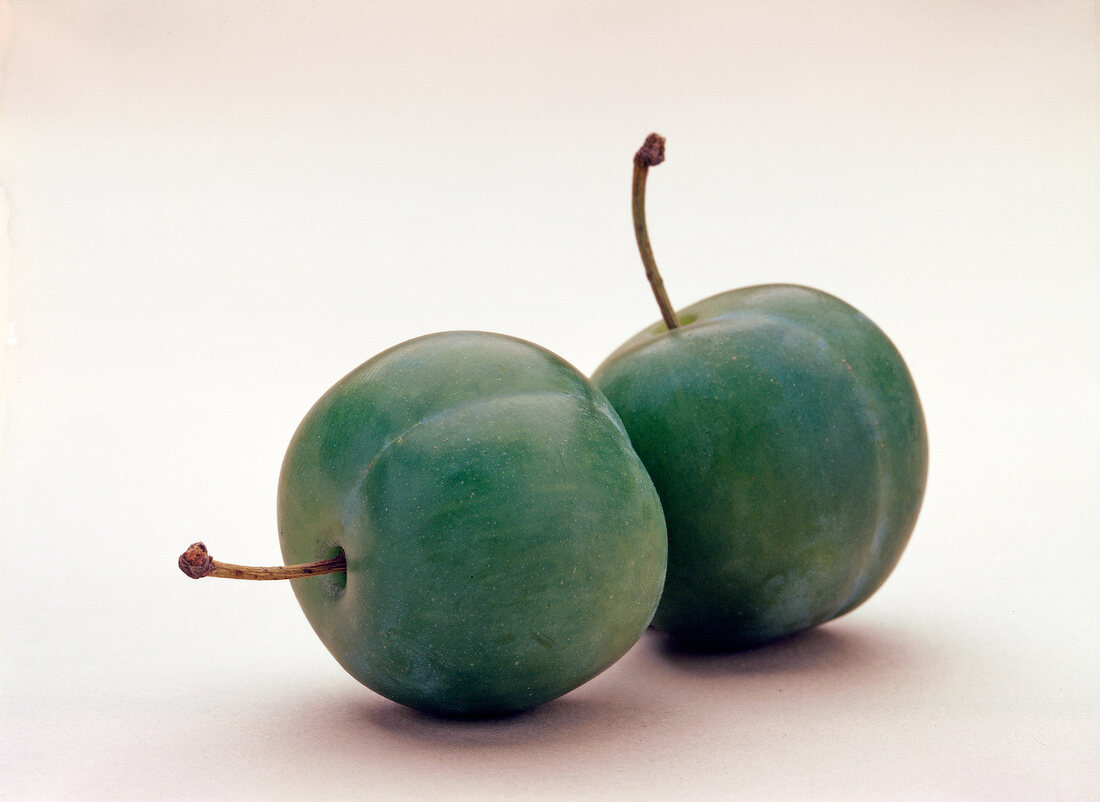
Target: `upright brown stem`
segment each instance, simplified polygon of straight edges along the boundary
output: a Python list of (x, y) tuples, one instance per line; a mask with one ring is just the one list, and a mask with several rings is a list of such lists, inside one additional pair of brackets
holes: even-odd
[(669, 330), (679, 327), (680, 323), (675, 310), (670, 302), (657, 266), (649, 239), (645, 217), (645, 189), (649, 167), (657, 165), (664, 161), (664, 153), (665, 139), (656, 133), (650, 133), (634, 157), (634, 167), (632, 187), (632, 209), (635, 234), (641, 258), (645, 267), (646, 274), (666, 325)]
[(197, 579), (207, 576), (253, 580), (273, 580), (294, 579), (346, 571), (346, 559), (343, 553), (336, 557), (312, 563), (286, 566), (264, 567), (243, 566), (216, 561), (210, 556), (203, 542), (195, 542), (179, 558), (178, 564), (181, 570), (191, 578)]

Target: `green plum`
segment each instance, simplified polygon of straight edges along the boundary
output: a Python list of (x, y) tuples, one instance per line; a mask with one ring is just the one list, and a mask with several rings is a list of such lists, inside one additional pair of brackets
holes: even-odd
[(821, 624), (854, 609), (874, 593), (895, 567), (914, 529), (924, 492), (928, 465), (927, 430), (914, 382), (898, 351), (882, 331), (856, 309), (825, 292), (794, 285), (756, 286), (719, 294), (675, 313), (668, 303), (646, 234), (644, 212), (645, 171), (663, 159), (663, 140), (652, 135), (635, 158), (634, 211), (639, 247), (665, 320), (629, 339), (598, 368), (592, 378), (614, 405), (655, 484), (664, 509), (669, 544), (667, 578), (653, 626), (695, 647), (729, 649), (753, 646)]
[(313, 629), (340, 664), (356, 679), (388, 699), (425, 711), (458, 716), (497, 715), (528, 709), (572, 690), (610, 666), (636, 642), (650, 622), (662, 590), (667, 552), (665, 525), (657, 493), (614, 410), (599, 390), (572, 366), (545, 349), (514, 338), (479, 332), (446, 332), (414, 339), (377, 355), (339, 381), (308, 412), (289, 444), (278, 485), (278, 524), (283, 557), (289, 564), (343, 557), (344, 572), (292, 580), (293, 589)]

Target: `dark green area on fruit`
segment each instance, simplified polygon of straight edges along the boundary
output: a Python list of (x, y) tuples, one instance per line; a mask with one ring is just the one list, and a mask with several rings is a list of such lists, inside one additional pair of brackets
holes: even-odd
[(574, 368), (544, 349), (514, 338), (475, 332), (452, 332), (417, 338), (376, 356), (337, 383), (308, 413), (291, 441), (280, 476), (278, 514), (283, 557), (289, 563), (316, 560), (343, 548), (349, 565), (346, 575), (293, 581), (295, 593), (313, 628), (338, 661), (361, 682), (388, 698), (423, 710), (454, 715), (492, 715), (527, 709), (571, 690), (609, 666), (635, 643), (650, 621), (660, 595), (666, 562), (665, 528), (658, 497), (617, 416), (602, 394)]
[(683, 325), (669, 332), (662, 323), (641, 332), (608, 358), (592, 377), (616, 408), (661, 497), (668, 529), (669, 559), (665, 589), (653, 624), (683, 640), (709, 648), (743, 648), (826, 622), (857, 607), (881, 586), (898, 561), (914, 527), (924, 492), (928, 455), (924, 418), (912, 379), (894, 345), (871, 321), (846, 303), (819, 291), (791, 285), (768, 285), (737, 290), (709, 298), (679, 312)]

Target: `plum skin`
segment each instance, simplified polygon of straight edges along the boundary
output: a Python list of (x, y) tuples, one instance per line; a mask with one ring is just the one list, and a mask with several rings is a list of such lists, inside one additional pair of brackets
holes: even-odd
[(654, 488), (610, 403), (580, 372), (551, 352), (522, 340), (480, 332), (443, 332), (411, 340), (377, 355), (340, 380), (310, 410), (291, 439), (279, 478), (278, 517), (281, 548), (287, 564), (346, 554), (347, 573), (291, 581), (299, 603), (322, 642), (352, 677), (391, 700), (428, 712), (456, 716), (494, 716), (525, 710), (568, 692), (610, 666), (636, 642), (650, 622), (662, 589), (668, 548), (662, 511)]
[(649, 327), (621, 346), (592, 376), (615, 407), (658, 490), (666, 518), (669, 546), (667, 578), (653, 625), (684, 642), (703, 648), (738, 649), (756, 645), (833, 620), (863, 603), (882, 585), (897, 563), (913, 531), (924, 495), (928, 466), (928, 440), (923, 412), (912, 377), (896, 348), (878, 327), (850, 305), (824, 292), (801, 286), (777, 284), (744, 288), (713, 296), (680, 311), (682, 325), (670, 331), (663, 323)]

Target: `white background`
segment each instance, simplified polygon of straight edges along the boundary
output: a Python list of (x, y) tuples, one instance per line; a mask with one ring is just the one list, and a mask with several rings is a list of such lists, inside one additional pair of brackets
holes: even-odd
[[(20, 2), (3, 6), (2, 171), (6, 224), (3, 472), (0, 799), (562, 799), (1083, 799), (1100, 797), (1100, 549), (1100, 243), (1100, 10), (1095, 2), (505, 2)], [(787, 280), (822, 287), (856, 305), (887, 331), (907, 360), (924, 400), (933, 457), (925, 507), (908, 551), (888, 584), (857, 612), (807, 635), (749, 653), (704, 658), (673, 654), (653, 634), (592, 683), (523, 717), (474, 724), (440, 721), (391, 704), (350, 680), (318, 643), (285, 585), (186, 580), (174, 566), (179, 551), (201, 537), (222, 560), (278, 563), (273, 497), (282, 452), (301, 415), (338, 377), (383, 348), (428, 331), (463, 328), (495, 330), (543, 343), (588, 373), (626, 337), (658, 317), (636, 256), (627, 206), (632, 153), (651, 129), (668, 136), (668, 161), (649, 176), (651, 237), (676, 305), (741, 285)]]

